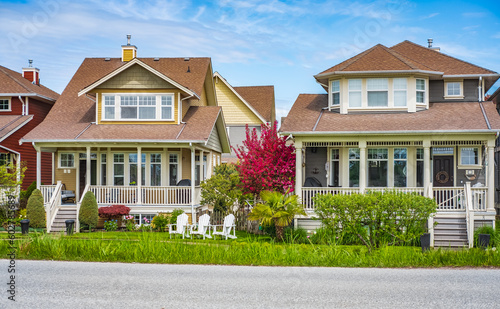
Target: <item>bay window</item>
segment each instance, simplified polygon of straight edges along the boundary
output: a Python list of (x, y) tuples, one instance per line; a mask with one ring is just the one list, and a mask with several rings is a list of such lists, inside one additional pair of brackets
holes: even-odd
[(426, 95), (426, 81), (423, 79), (416, 79), (416, 102), (419, 103), (425, 104), (426, 103), (425, 99)]
[(368, 107), (388, 107), (388, 78), (373, 78), (371, 79), (367, 79), (367, 89)]
[(406, 107), (407, 105), (407, 79), (405, 78), (394, 78), (393, 81), (393, 86), (394, 106), (397, 107)]
[(340, 104), (340, 81), (336, 80), (338, 81), (332, 81), (331, 84), (332, 101), (332, 105), (336, 105), (336, 106)]
[(349, 107), (361, 107), (362, 105), (362, 80), (360, 79), (351, 79), (348, 81), (349, 99)]

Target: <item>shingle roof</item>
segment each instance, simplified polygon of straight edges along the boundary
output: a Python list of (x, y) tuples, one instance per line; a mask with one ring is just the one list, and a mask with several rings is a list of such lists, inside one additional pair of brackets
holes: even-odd
[(27, 122), (28, 121), (34, 117), (31, 115), (1, 115), (0, 118), (0, 141), (2, 140), (8, 135), (19, 128), (22, 124)]
[[(428, 110), (413, 113), (373, 114), (349, 114), (345, 115), (321, 109), (328, 106), (328, 94), (300, 94), (290, 112), (282, 124), (280, 131), (289, 133), (300, 132), (315, 132), (348, 133), (361, 132), (365, 133), (384, 132), (399, 132), (403, 133), (417, 131), (445, 131), (449, 132), (469, 130), (489, 130), (478, 102), (454, 103), (431, 103)], [(493, 130), (500, 130), (500, 120), (494, 104), (486, 101), (483, 105)]]
[[(184, 125), (141, 125), (137, 124), (123, 125), (90, 125), (95, 119), (96, 112), (95, 99), (84, 95), (78, 97), (78, 92), (124, 65), (120, 58), (112, 58), (106, 62), (104, 58), (86, 58), (83, 62), (58, 100), (42, 123), (26, 135), (22, 140), (71, 140), (75, 139), (82, 140), (121, 140), (134, 139), (147, 140), (160, 139), (165, 140), (176, 139), (181, 131), (179, 139), (191, 139), (202, 140), (208, 137), (219, 112), (220, 107), (206, 107), (190, 108), (184, 120), (188, 119), (190, 121), (182, 131)], [(151, 67), (201, 96), (206, 76), (210, 66), (210, 58), (191, 58), (187, 61), (183, 58), (160, 58), (157, 62), (152, 58), (138, 58)], [(205, 124), (212, 122), (212, 126), (209, 131)]]
[(42, 85), (36, 85), (31, 83), (30, 81), (23, 77), (21, 73), (14, 71), (0, 65), (0, 93), (19, 94), (26, 94), (39, 95), (47, 98), (51, 101), (55, 101), (59, 96), (59, 94)]
[(273, 122), (275, 119), (275, 107), (274, 86), (242, 86), (240, 87), (233, 87), (233, 89), (258, 112), (267, 122)]

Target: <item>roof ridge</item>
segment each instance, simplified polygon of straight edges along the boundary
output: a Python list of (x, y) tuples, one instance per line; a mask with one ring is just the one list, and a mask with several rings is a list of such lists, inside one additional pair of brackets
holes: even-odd
[(13, 76), (4, 70), (5, 69), (6, 69), (5, 67), (1, 67), (0, 69), (9, 77), (15, 82), (23, 88), (27, 90), (28, 92), (35, 93), (35, 92), (28, 88), (20, 82)]
[[(409, 66), (409, 67), (414, 70), (418, 70), (421, 69), (413, 65), (413, 63), (411, 63), (407, 60), (411, 60), (409, 58), (405, 57), (399, 53), (398, 53), (395, 51), (391, 50), (391, 49), (384, 46), (386, 51), (395, 57), (400, 61)], [(424, 66), (426, 67), (425, 64)], [(414, 62), (413, 60), (412, 62)]]
[[(456, 58), (443, 52), (434, 50), (423, 46), (413, 42), (406, 40), (402, 42), (397, 44), (397, 45), (392, 46), (391, 49), (406, 42), (415, 46), (419, 48), (437, 53), (437, 55), (442, 55), (449, 58), (468, 64), (473, 66), (490, 72), (493, 74), (498, 73), (491, 70), (477, 65), (467, 61), (461, 60), (463, 59)], [(410, 59), (414, 60), (411, 58), (410, 58)]]
[(374, 51), (376, 47), (383, 46), (382, 44), (378, 44), (374, 46), (365, 51), (354, 56), (344, 61), (344, 65), (340, 66), (337, 70), (337, 71), (341, 71), (350, 65), (354, 64), (355, 63), (361, 58), (365, 56)]

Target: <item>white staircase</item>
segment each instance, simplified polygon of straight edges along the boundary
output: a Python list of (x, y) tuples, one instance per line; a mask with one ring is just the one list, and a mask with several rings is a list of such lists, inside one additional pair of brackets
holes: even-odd
[(51, 227), (51, 232), (57, 232), (66, 231), (66, 226), (65, 221), (68, 220), (75, 220), (74, 229), (75, 232), (77, 216), (76, 211), (76, 205), (73, 206), (64, 206), (60, 208), (57, 212), (56, 216)]
[(443, 217), (438, 215), (433, 220), (438, 223), (434, 228), (434, 247), (449, 248), (459, 248), (468, 247), (467, 224), (466, 219), (464, 215), (450, 216)]

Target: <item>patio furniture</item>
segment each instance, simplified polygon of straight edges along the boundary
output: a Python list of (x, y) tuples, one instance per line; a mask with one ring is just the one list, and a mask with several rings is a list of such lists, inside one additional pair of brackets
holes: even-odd
[[(169, 237), (171, 238), (172, 233), (173, 234), (181, 234), (183, 239), (184, 239), (187, 233), (188, 218), (187, 214), (183, 213), (178, 216), (177, 217), (177, 223), (175, 224), (169, 224)], [(171, 227), (176, 226), (175, 230)]]
[[(222, 225), (214, 225), (212, 234), (215, 239), (215, 235), (219, 235), (227, 240), (228, 237), (233, 239), (237, 238), (235, 234), (235, 218), (233, 214), (228, 214), (224, 219), (224, 221)], [(217, 232), (217, 227), (222, 227), (222, 230), (218, 231)], [(233, 231), (233, 235), (231, 235), (231, 230)]]
[[(199, 219), (198, 224), (194, 225), (192, 225), (190, 229), (190, 233), (191, 237), (194, 235), (202, 235), (204, 240), (206, 238), (204, 237), (212, 238), (209, 227), (210, 223), (210, 215), (206, 214), (205, 214), (199, 217)], [(195, 227), (197, 227), (197, 230), (194, 230)]]
[(61, 200), (64, 204), (65, 201), (66, 203), (70, 202), (75, 203), (75, 197), (76, 197), (75, 193), (71, 190), (66, 190), (66, 188), (65, 184), (62, 184), (61, 196)]

